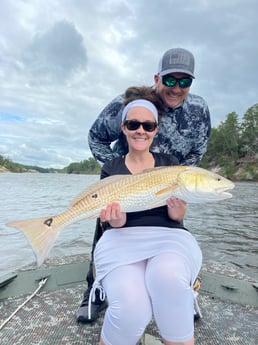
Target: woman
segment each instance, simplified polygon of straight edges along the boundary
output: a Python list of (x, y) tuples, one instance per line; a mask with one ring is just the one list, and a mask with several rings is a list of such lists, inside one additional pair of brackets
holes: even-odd
[[(193, 322), (194, 308), (194, 295), (191, 287), (197, 276), (201, 266), (202, 255), (199, 247), (194, 237), (183, 227), (183, 220), (186, 210), (186, 203), (175, 198), (168, 198), (166, 206), (140, 212), (126, 213), (121, 212), (119, 204), (113, 203), (101, 211), (100, 219), (104, 224), (108, 223), (106, 230), (98, 242), (94, 252), (94, 260), (96, 268), (96, 278), (92, 294), (94, 296), (94, 289), (104, 289), (108, 300), (108, 308), (105, 315), (101, 334), (100, 345), (132, 345), (137, 343), (150, 320), (154, 317), (165, 345), (194, 345), (194, 326)], [(177, 159), (169, 155), (152, 153), (149, 148), (158, 129), (158, 113), (153, 103), (143, 99), (138, 99), (127, 104), (123, 111), (121, 128), (128, 142), (128, 154), (106, 162), (102, 169), (102, 178), (117, 174), (134, 174), (157, 166), (178, 165)]]

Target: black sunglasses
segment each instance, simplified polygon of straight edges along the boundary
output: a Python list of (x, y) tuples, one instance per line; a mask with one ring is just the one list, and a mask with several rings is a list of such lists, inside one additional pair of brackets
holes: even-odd
[(157, 127), (157, 123), (155, 122), (148, 121), (142, 122), (135, 120), (125, 120), (124, 123), (123, 123), (126, 128), (131, 131), (136, 130), (142, 125), (143, 129), (148, 132), (153, 132)]
[(190, 87), (192, 83), (192, 79), (191, 77), (187, 77), (177, 78), (173, 76), (169, 75), (161, 76), (163, 85), (167, 86), (168, 87), (173, 87), (178, 83), (181, 89), (182, 88), (186, 88)]

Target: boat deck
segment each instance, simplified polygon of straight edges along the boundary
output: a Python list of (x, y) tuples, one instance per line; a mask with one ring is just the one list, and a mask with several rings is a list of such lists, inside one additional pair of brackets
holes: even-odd
[[(78, 263), (71, 262), (67, 265), (61, 265), (63, 274), (56, 278), (59, 272), (55, 266), (54, 271), (49, 271), (51, 265), (38, 272), (33, 270), (16, 277), (6, 285), (0, 288), (0, 325), (26, 300), (31, 293), (16, 295), (14, 293), (19, 285), (22, 292), (25, 280), (30, 284), (31, 275), (35, 281), (32, 291), (43, 276), (49, 276), (49, 282), (30, 300), (16, 314), (0, 331), (0, 343), (7, 345), (57, 345), (62, 344), (77, 345), (81, 344), (92, 345), (98, 344), (100, 331), (103, 319), (104, 310), (99, 320), (93, 324), (77, 324), (75, 314), (86, 286), (84, 279), (87, 268), (85, 262)], [(214, 277), (218, 280), (217, 272), (203, 272), (203, 284), (198, 299), (203, 317), (195, 322), (195, 337), (197, 345), (258, 345), (258, 308), (257, 303), (248, 305), (239, 304), (228, 299), (218, 297), (218, 289), (212, 281), (213, 291), (208, 293), (205, 284), (207, 277)], [(146, 330), (146, 345), (161, 344), (158, 332), (154, 322), (151, 322)], [(236, 284), (244, 279), (230, 277), (230, 282), (226, 280), (222, 285), (222, 291), (228, 294), (241, 290)], [(251, 295), (258, 299), (256, 282), (248, 282), (251, 291), (245, 289), (247, 300)], [(78, 273), (80, 278), (73, 277), (73, 283), (64, 281), (64, 277), (74, 275), (68, 272)], [(64, 270), (69, 267), (70, 272)], [(55, 284), (54, 283), (54, 275), (55, 271)], [(75, 267), (79, 269), (75, 272)], [(55, 286), (56, 282), (59, 287)]]

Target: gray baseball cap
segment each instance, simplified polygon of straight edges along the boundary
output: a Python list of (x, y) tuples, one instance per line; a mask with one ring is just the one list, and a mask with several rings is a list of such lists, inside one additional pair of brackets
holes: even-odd
[(158, 75), (163, 76), (174, 72), (178, 72), (185, 73), (189, 75), (194, 78), (194, 57), (192, 53), (187, 50), (180, 48), (173, 48), (165, 52), (159, 63), (158, 70)]

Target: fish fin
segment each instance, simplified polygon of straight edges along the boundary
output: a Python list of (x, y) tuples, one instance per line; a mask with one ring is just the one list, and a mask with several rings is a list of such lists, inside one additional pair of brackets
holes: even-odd
[(119, 181), (120, 180), (129, 176), (131, 175), (113, 175), (105, 178), (94, 183), (78, 194), (75, 198), (70, 204), (70, 207), (72, 207), (76, 205), (80, 200), (84, 198), (88, 195), (91, 194), (95, 194), (100, 188), (110, 184), (110, 183)]
[(36, 257), (38, 266), (42, 265), (47, 255), (53, 246), (55, 241), (59, 235), (60, 231), (55, 230), (51, 225), (53, 221), (53, 217), (52, 216), (48, 217), (45, 217), (26, 220), (20, 220), (14, 221), (7, 223), (7, 226), (13, 227), (18, 229), (22, 231), (26, 237), (32, 248)]
[(86, 218), (91, 219), (95, 219), (99, 218), (100, 214), (100, 210), (97, 214), (94, 214)]
[(149, 173), (147, 172), (149, 172), (161, 170), (165, 170), (163, 169), (169, 167), (167, 166), (160, 166), (158, 167), (157, 167), (145, 169), (141, 172), (137, 174)]
[(153, 202), (148, 204), (147, 207), (149, 209), (158, 207), (163, 206), (166, 204), (166, 200), (170, 197), (176, 194), (177, 188), (178, 187), (177, 183), (173, 183), (175, 184), (170, 184), (156, 192), (155, 193), (158, 199)]
[(172, 196), (173, 191), (178, 188), (178, 183), (174, 182), (176, 183), (173, 183), (171, 186), (171, 184), (164, 188), (160, 190), (155, 193), (158, 196), (164, 195), (162, 194), (168, 195), (168, 194)]
[(174, 170), (179, 173), (180, 171), (184, 171), (185, 169), (189, 167), (190, 166), (174, 165), (172, 166), (162, 166), (151, 168), (146, 169), (144, 170), (140, 173), (138, 174), (149, 172), (155, 171), (164, 170), (168, 168), (169, 168), (170, 172), (172, 170)]

